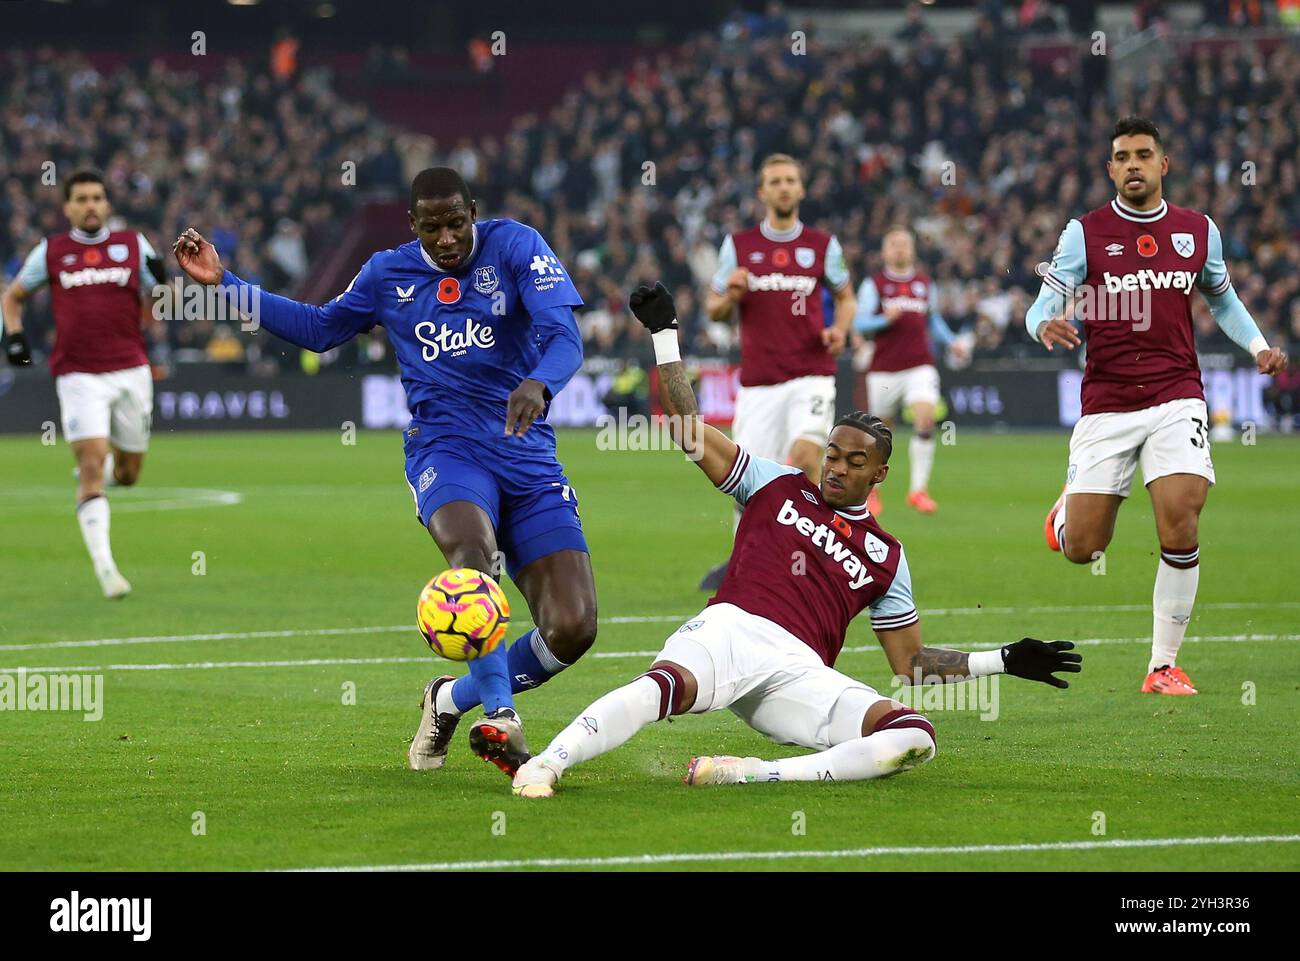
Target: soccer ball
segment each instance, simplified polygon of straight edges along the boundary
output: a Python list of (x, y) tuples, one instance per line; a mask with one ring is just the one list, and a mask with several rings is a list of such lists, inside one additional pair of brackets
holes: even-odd
[(435, 654), (454, 661), (467, 661), (488, 655), (497, 648), (507, 633), (510, 616), (509, 604), (499, 585), (487, 574), (467, 568), (445, 570), (432, 579), (421, 592), (417, 606), (417, 625)]

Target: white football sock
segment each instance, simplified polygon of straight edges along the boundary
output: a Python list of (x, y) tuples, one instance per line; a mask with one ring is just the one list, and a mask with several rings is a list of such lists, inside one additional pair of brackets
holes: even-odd
[(1193, 609), (1199, 580), (1199, 551), (1196, 546), (1188, 550), (1171, 552), (1162, 548), (1153, 595), (1153, 635), (1152, 654), (1148, 668), (1148, 674), (1161, 666), (1175, 666), (1178, 651), (1184, 639)]
[(449, 713), (459, 717), (463, 713), (456, 705), (452, 696), (451, 692), (455, 682), (449, 682), (441, 685), (435, 696), (434, 710), (438, 713)]
[(116, 570), (116, 565), (112, 554), (110, 542), (110, 513), (107, 498), (101, 494), (84, 501), (77, 509), (77, 517), (85, 544), (97, 574), (105, 571)]
[(662, 700), (660, 686), (652, 677), (642, 676), (598, 699), (581, 712), (575, 720), (559, 733), (539, 756), (561, 773), (569, 767), (594, 758), (623, 744), (642, 728), (660, 718)]
[(936, 443), (932, 436), (923, 438), (917, 434), (913, 434), (909, 444), (910, 480), (909, 494), (927, 489), (933, 463)]
[(846, 781), (872, 779), (894, 773), (903, 757), (910, 751), (921, 750), (930, 752), (927, 761), (934, 757), (935, 742), (926, 731), (912, 726), (875, 732), (868, 736), (850, 740), (814, 754), (769, 761), (760, 761), (756, 771), (746, 770), (747, 780), (762, 781)]

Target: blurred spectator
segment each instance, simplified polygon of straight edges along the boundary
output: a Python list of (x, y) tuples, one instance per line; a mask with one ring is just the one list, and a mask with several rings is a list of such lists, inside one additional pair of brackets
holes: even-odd
[[(322, 252), (333, 248), (357, 194), (322, 173), (349, 159), (400, 197), (416, 169), (445, 162), (465, 173), (484, 217), (512, 216), (544, 233), (586, 301), (579, 320), (589, 354), (652, 358), (650, 343), (626, 310), (626, 292), (637, 283), (661, 279), (677, 289), (684, 344), (695, 354), (725, 356), (737, 347), (733, 326), (707, 321), (699, 307), (724, 234), (757, 221), (754, 172), (766, 152), (790, 151), (805, 163), (803, 218), (840, 236), (855, 284), (880, 268), (880, 236), (895, 221), (915, 226), (920, 260), (935, 279), (944, 318), (975, 333), (978, 355), (1045, 356), (1023, 330), (1023, 313), (1040, 288), (1034, 265), (1049, 258), (1066, 221), (1106, 202), (1114, 193), (1103, 166), (1114, 119), (1128, 113), (1147, 113), (1160, 125), (1172, 163), (1165, 190), (1172, 203), (1207, 211), (1219, 224), (1233, 281), (1266, 335), (1276, 344), (1300, 335), (1300, 53), (1285, 44), (1265, 52), (1251, 43), (1180, 46), (1144, 88), (1103, 83), (1065, 58), (1035, 60), (1002, 21), (1000, 2), (984, 0), (969, 36), (947, 42), (827, 44), (810, 33), (806, 56), (790, 57), (785, 13), (777, 3), (686, 40), (678, 49), (587, 76), (546, 114), (517, 116), (498, 136), (444, 143), (386, 126), (338, 96), (324, 76), (308, 71), (286, 86), (233, 61), (220, 81), (206, 84), (157, 64), (101, 74), (77, 54), (14, 53), (0, 73), (0, 260), (11, 275), (39, 235), (64, 229), (59, 190), (38, 186), (44, 157), (104, 168), (118, 214), (160, 248), (187, 223), (200, 224), (244, 275), (292, 295)], [(324, 365), (392, 363), (381, 332), (331, 354)], [(168, 351), (204, 350), (213, 326), (199, 321), (163, 325)], [(1203, 348), (1223, 348), (1223, 336), (1199, 304), (1195, 326)], [(377, 46), (367, 56), (366, 77), (381, 80), (398, 58)], [(1022, 29), (1038, 29), (1051, 15), (1050, 4), (1019, 3)], [(255, 350), (266, 338), (239, 333), (253, 367), (270, 370), (272, 353)]]

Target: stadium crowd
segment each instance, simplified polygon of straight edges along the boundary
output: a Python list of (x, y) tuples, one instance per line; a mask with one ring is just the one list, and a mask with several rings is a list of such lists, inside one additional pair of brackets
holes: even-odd
[[(480, 216), (512, 216), (537, 226), (568, 267), (588, 305), (579, 315), (589, 354), (649, 358), (649, 344), (625, 310), (627, 289), (658, 277), (677, 290), (685, 341), (697, 355), (725, 355), (734, 348), (734, 332), (704, 317), (703, 298), (724, 233), (757, 221), (754, 170), (765, 153), (787, 150), (804, 160), (807, 191), (801, 217), (840, 236), (855, 283), (879, 268), (879, 241), (889, 224), (911, 223), (950, 327), (974, 331), (977, 356), (1038, 353), (1020, 323), (1039, 286), (1034, 265), (1049, 258), (1066, 219), (1105, 202), (1114, 193), (1103, 168), (1108, 132), (1117, 116), (1133, 112), (1157, 118), (1172, 160), (1166, 193), (1172, 202), (1209, 211), (1221, 228), (1233, 281), (1272, 341), (1300, 339), (1300, 52), (1284, 43), (1265, 54), (1253, 43), (1183, 45), (1140, 89), (1106, 82), (1107, 61), (1076, 41), (1074, 54), (1035, 58), (1021, 42), (1043, 19), (981, 14), (971, 34), (940, 46), (916, 17), (899, 35), (840, 48), (814, 36), (796, 53), (783, 12), (774, 7), (767, 17), (739, 18), (616, 73), (589, 76), (545, 116), (519, 116), (502, 136), (444, 143), (389, 128), (334, 92), (327, 74), (312, 71), (283, 81), (232, 62), (214, 84), (154, 64), (101, 74), (75, 56), (12, 54), (0, 86), (0, 257), (9, 276), (40, 235), (62, 229), (58, 193), (33, 191), (49, 157), (91, 162), (105, 170), (118, 215), (160, 244), (188, 223), (204, 224), (236, 273), (291, 294), (364, 191), (343, 185), (336, 173), (346, 159), (358, 163), (357, 183), (400, 194), (412, 171), (436, 162), (459, 167), (479, 198)], [(202, 349), (210, 359), (273, 365), (269, 356), (219, 324), (175, 322), (150, 331), (159, 350)], [(1203, 349), (1233, 349), (1197, 297), (1197, 329)], [(381, 336), (325, 361), (387, 362)]]

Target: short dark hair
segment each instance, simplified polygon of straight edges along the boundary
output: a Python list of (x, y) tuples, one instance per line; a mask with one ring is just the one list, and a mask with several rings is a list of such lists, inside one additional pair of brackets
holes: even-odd
[(879, 417), (860, 410), (855, 410), (836, 421), (833, 427), (848, 426), (861, 430), (873, 438), (876, 448), (881, 451), (883, 463), (887, 463), (892, 453), (892, 431)]
[(1146, 118), (1130, 115), (1119, 120), (1115, 125), (1111, 135), (1110, 142), (1121, 136), (1138, 135), (1148, 135), (1152, 137), (1156, 145), (1163, 150), (1163, 145), (1158, 127), (1154, 122)]
[(422, 199), (442, 198), (458, 195), (462, 198), (467, 206), (472, 202), (468, 185), (458, 171), (449, 167), (432, 167), (420, 171), (411, 182), (410, 212), (415, 212), (418, 201)]
[(105, 188), (105, 193), (107, 194), (104, 178), (99, 172), (89, 169), (83, 169), (74, 173), (64, 184), (65, 201), (70, 200), (73, 187), (78, 184), (85, 183), (96, 183)]

